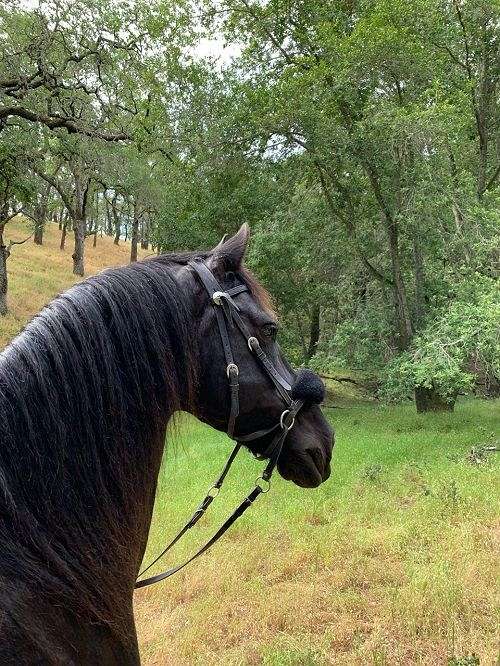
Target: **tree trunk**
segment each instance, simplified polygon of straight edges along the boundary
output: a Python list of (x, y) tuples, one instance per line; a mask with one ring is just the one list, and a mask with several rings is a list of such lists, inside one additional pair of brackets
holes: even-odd
[(113, 223), (111, 211), (111, 207), (109, 202), (105, 197), (106, 217), (106, 235), (109, 236), (113, 236)]
[(306, 361), (308, 361), (315, 355), (320, 336), (320, 306), (316, 304), (312, 306), (311, 311), (310, 327), (309, 344), (307, 351), (307, 356)]
[(94, 198), (94, 217), (93, 240), (93, 248), (97, 248), (97, 240), (100, 223), (99, 212), (99, 192), (96, 191)]
[(139, 227), (140, 219), (139, 204), (136, 202), (134, 202), (133, 209), (133, 217), (131, 239), (131, 252), (130, 261), (131, 263), (137, 261), (138, 253), (138, 245)]
[(479, 159), (477, 181), (477, 195), (480, 200), (488, 186), (488, 164), (490, 132), (497, 127), (495, 97), (498, 73), (498, 40), (494, 41), (494, 35), (484, 27), (482, 36), (484, 40), (482, 46), (483, 59), (479, 71), (479, 84), (476, 92), (472, 91), (472, 98), (475, 115), (479, 145)]
[(413, 329), (409, 313), (405, 287), (402, 274), (399, 251), (399, 242), (397, 225), (394, 221), (386, 220), (386, 227), (388, 236), (390, 253), (393, 285), (392, 286), (396, 323), (398, 331), (398, 335), (397, 344), (400, 351), (407, 349), (413, 336)]
[(43, 243), (43, 236), (44, 226), (42, 221), (38, 219), (37, 218), (34, 234), (34, 243), (38, 245), (42, 245)]
[(0, 227), (0, 316), (4, 316), (8, 313), (7, 300), (8, 281), (7, 266), (7, 261), (9, 254), (7, 248), (4, 243), (3, 234), (4, 228), (2, 224)]
[(84, 255), (86, 223), (85, 219), (73, 219), (74, 237), (75, 240), (74, 251), (72, 255), (73, 263), (73, 274), (83, 277), (84, 275)]
[(414, 391), (416, 408), (418, 413), (422, 413), (431, 411), (436, 412), (441, 412), (445, 411), (452, 412), (456, 401), (456, 396), (452, 397), (451, 400), (446, 400), (441, 396), (432, 388), (416, 387)]
[[(463, 213), (460, 206), (460, 186), (455, 158), (451, 148), (448, 148), (453, 186), (452, 201), (451, 203), (456, 233), (460, 240), (463, 248), (463, 255), (466, 260), (467, 264), (470, 264), (471, 258), (469, 245), (467, 237), (467, 231), (466, 224)], [(461, 255), (458, 259), (462, 260)]]
[(60, 244), (60, 250), (64, 250), (65, 248), (65, 244), (67, 231), (68, 219), (66, 215), (64, 221), (60, 224), (62, 224), (62, 230)]
[(115, 194), (112, 200), (111, 205), (111, 209), (113, 217), (115, 233), (114, 238), (114, 244), (119, 246), (119, 242), (121, 234), (121, 222), (116, 205), (117, 199), (118, 194)]
[(76, 162), (72, 168), (74, 179), (74, 212), (73, 216), (74, 246), (74, 251), (72, 255), (73, 261), (73, 274), (83, 277), (85, 272), (84, 265), (85, 239), (87, 228), (87, 207), (90, 184), (90, 178), (86, 176), (80, 163)]
[(149, 219), (149, 215), (144, 215), (141, 227), (141, 248), (148, 251), (149, 245), (149, 230), (150, 226)]
[(37, 195), (36, 203), (33, 216), (35, 221), (34, 238), (34, 243), (38, 245), (43, 245), (43, 236), (44, 228), (48, 215), (48, 208), (51, 186), (46, 183), (45, 189)]
[(413, 265), (415, 296), (415, 326), (417, 329), (423, 325), (425, 314), (425, 279), (424, 262), (420, 242), (416, 231), (413, 232)]

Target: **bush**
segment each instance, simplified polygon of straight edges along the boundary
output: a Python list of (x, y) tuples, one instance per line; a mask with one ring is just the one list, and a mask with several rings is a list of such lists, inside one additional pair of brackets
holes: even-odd
[(457, 395), (473, 390), (477, 376), (468, 369), (472, 358), (494, 376), (500, 377), (500, 341), (499, 337), (500, 309), (496, 287), (493, 281), (483, 277), (478, 278), (467, 285), (463, 285), (456, 299), (444, 310), (414, 339), (410, 349), (396, 357), (386, 368), (382, 377), (382, 394), (386, 399), (395, 401), (409, 397), (418, 389), (427, 389), (436, 393), (442, 400), (453, 403)]

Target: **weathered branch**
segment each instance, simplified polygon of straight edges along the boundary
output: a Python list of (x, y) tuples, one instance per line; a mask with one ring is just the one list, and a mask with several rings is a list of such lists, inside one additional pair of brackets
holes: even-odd
[(5, 217), (0, 221), (0, 227), (5, 227), (5, 225), (18, 215), (23, 212), (23, 208), (22, 207), (17, 210), (12, 212), (12, 213)]
[(13, 106), (8, 107), (0, 107), (0, 132), (1, 130), (2, 122), (13, 116), (23, 118), (31, 122), (36, 122), (44, 125), (52, 130), (59, 129), (64, 129), (71, 134), (81, 134), (92, 138), (96, 138), (111, 142), (131, 140), (131, 136), (125, 132), (109, 132), (93, 129), (80, 124), (75, 118), (60, 116), (56, 114), (48, 115), (33, 112), (23, 107)]
[(30, 235), (23, 240), (21, 241), (15, 241), (9, 240), (8, 250), (10, 251), (10, 248), (15, 245), (21, 245), (25, 243), (29, 240), (31, 239), (34, 234), (34, 232), (33, 231)]
[(329, 209), (332, 215), (338, 217), (343, 223), (346, 228), (354, 249), (357, 255), (363, 264), (372, 276), (379, 281), (386, 284), (391, 285), (392, 281), (380, 272), (368, 259), (364, 254), (360, 246), (356, 236), (354, 224), (350, 221), (348, 217), (340, 214), (335, 205), (327, 184), (325, 178), (323, 170), (319, 164), (315, 163), (319, 175), (322, 191)]
[(337, 377), (326, 375), (327, 374), (318, 373), (318, 374), (321, 378), (336, 381), (340, 383), (344, 382), (351, 383), (358, 386), (360, 385), (363, 386), (363, 383), (357, 381), (349, 377)]

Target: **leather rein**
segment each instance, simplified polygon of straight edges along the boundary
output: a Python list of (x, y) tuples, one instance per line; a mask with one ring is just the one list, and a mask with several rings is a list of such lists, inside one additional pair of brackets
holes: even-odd
[[(214, 308), (226, 363), (226, 372), (229, 384), (231, 403), (227, 429), (227, 434), (236, 444), (220, 474), (188, 521), (180, 531), (151, 563), (139, 573), (135, 588), (145, 587), (161, 581), (175, 574), (208, 550), (254, 502), (260, 494), (268, 492), (270, 488), (270, 479), (275, 469), (287, 435), (294, 425), (296, 416), (304, 404), (304, 400), (292, 398), (292, 387), (281, 375), (260, 345), (258, 339), (251, 334), (239, 313), (239, 308), (233, 298), (248, 290), (247, 285), (241, 284), (224, 291), (209, 268), (202, 261), (191, 261), (187, 264), (195, 273), (208, 293), (211, 303)], [(243, 444), (255, 440), (277, 431), (269, 445), (257, 458), (261, 460), (268, 459), (266, 467), (256, 481), (255, 487), (226, 520), (209, 541), (185, 561), (159, 574), (146, 578), (140, 578), (150, 569), (199, 521), (218, 494), (233, 462)], [(234, 360), (228, 329), (228, 325), (233, 330), (238, 329), (245, 339), (250, 351), (256, 358), (264, 371), (275, 386), (285, 406), (278, 422), (272, 427), (247, 434), (235, 434), (236, 421), (239, 414), (239, 369)]]

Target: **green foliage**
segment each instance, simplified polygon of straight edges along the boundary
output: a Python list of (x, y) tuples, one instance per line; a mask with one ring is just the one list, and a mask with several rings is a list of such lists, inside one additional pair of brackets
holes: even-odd
[[(159, 214), (156, 235), (157, 241), (163, 251), (189, 250), (208, 248), (217, 244), (224, 235), (235, 231), (246, 221), (252, 226), (269, 212), (273, 199), (273, 191), (269, 186), (264, 169), (237, 154), (218, 158), (211, 156), (198, 156), (199, 162), (193, 165), (181, 164), (170, 166), (164, 175), (170, 183), (170, 188), (165, 194)], [(202, 161), (216, 159), (216, 165), (206, 165)]]
[(410, 349), (394, 359), (384, 372), (384, 395), (390, 399), (399, 399), (409, 396), (416, 387), (433, 388), (441, 397), (453, 401), (457, 395), (471, 390), (474, 386), (475, 376), (470, 369), (472, 361), (479, 363), (482, 368), (498, 377), (500, 373), (500, 302), (498, 288), (495, 282), (478, 275), (475, 281), (461, 285), (459, 292), (448, 308), (443, 310), (414, 340)]
[[(342, 367), (384, 375), (384, 396), (401, 400), (418, 387), (432, 387), (446, 399), (473, 388), (480, 373), (493, 379), (498, 370), (489, 306), (498, 257), (499, 198), (498, 137), (498, 3), (493, 0), (450, 2), (435, 0), (378, 0), (374, 2), (205, 0), (200, 9), (189, 1), (153, 0), (149, 2), (42, 0), (36, 7), (15, 1), (0, 8), (0, 136), (13, 166), (21, 143), (24, 165), (36, 163), (56, 172), (61, 191), (70, 192), (73, 160), (84, 174), (92, 212), (108, 210), (107, 229), (120, 217), (122, 231), (140, 216), (142, 228), (159, 251), (208, 248), (246, 221), (253, 229), (249, 263), (274, 296), (281, 323), (280, 343), (295, 364), (311, 363), (319, 369)], [(200, 56), (197, 40), (221, 35), (236, 57), (220, 66)]]
[(20, 136), (11, 131), (4, 131), (0, 136), (0, 206), (3, 214), (7, 213), (9, 207), (16, 208), (17, 204), (23, 204), (28, 202), (33, 198), (35, 191), (35, 184), (28, 171), (27, 156), (30, 146), (28, 137)]

